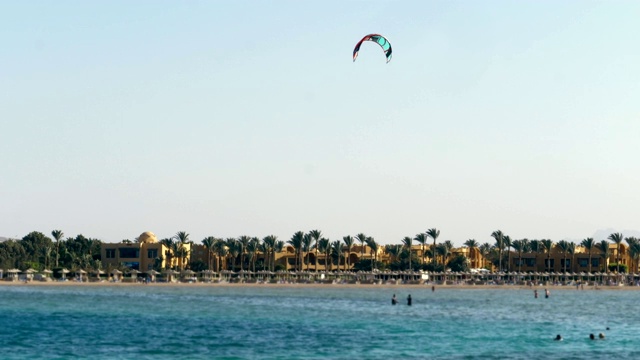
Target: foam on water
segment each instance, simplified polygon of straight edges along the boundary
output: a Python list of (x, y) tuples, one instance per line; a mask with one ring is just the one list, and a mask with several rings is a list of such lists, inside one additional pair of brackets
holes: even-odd
[[(37, 287), (0, 286), (0, 345), (5, 359), (70, 358), (136, 359), (183, 358), (273, 359), (398, 358), (506, 358), (521, 359), (542, 358), (640, 358), (640, 347), (635, 346), (636, 335), (640, 329), (640, 314), (635, 310), (640, 291), (553, 291), (551, 298), (534, 298), (531, 290), (476, 290), (440, 289), (431, 293), (430, 288), (324, 287), (278, 288), (266, 286), (262, 287)], [(588, 340), (589, 333), (607, 333), (607, 340)], [(401, 302), (393, 307), (389, 300), (394, 292)], [(408, 307), (405, 300), (410, 291), (414, 304)], [(564, 342), (552, 341), (556, 334), (562, 334)]]

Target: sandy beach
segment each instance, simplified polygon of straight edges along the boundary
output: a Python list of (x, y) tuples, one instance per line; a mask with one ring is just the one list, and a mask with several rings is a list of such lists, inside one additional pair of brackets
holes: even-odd
[[(20, 281), (0, 281), (0, 286), (51, 286), (56, 287), (60, 286), (64, 287), (89, 286), (112, 287), (200, 287), (259, 288), (263, 287), (274, 288), (346, 288), (344, 289), (361, 288), (394, 289), (401, 288), (430, 289), (433, 284), (355, 284), (351, 283), (341, 284), (299, 283), (232, 283), (224, 282), (168, 283), (161, 282), (155, 283), (111, 282), (106, 281), (100, 282), (54, 281), (47, 282), (41, 281), (32, 281), (28, 282)], [(482, 285), (476, 285), (461, 284), (457, 285), (435, 285), (435, 290), (481, 290), (492, 289), (515, 290), (526, 290), (531, 291), (536, 289), (541, 290), (547, 288), (553, 291), (559, 290), (566, 291), (608, 290), (619, 291), (636, 291), (640, 290), (640, 286), (585, 286), (584, 289), (578, 289), (574, 286), (552, 285), (525, 286), (521, 285), (496, 285), (492, 284)]]

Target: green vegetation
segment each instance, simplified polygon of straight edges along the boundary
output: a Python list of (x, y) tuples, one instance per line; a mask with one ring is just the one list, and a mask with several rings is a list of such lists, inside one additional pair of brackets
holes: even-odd
[(78, 235), (74, 238), (62, 239), (63, 233), (55, 229), (52, 234), (56, 240), (55, 244), (52, 239), (39, 232), (34, 231), (28, 234), (21, 239), (11, 239), (0, 243), (0, 267), (5, 269), (16, 268), (23, 270), (30, 268), (39, 271), (52, 268), (85, 269), (99, 269), (101, 265), (100, 261), (101, 241), (96, 239), (87, 238), (82, 235)]
[[(474, 239), (466, 240), (463, 249), (455, 249), (450, 239), (437, 243), (441, 231), (433, 227), (423, 233), (403, 237), (395, 244), (379, 245), (373, 237), (360, 233), (355, 236), (347, 235), (340, 240), (331, 241), (323, 236), (320, 230), (295, 232), (286, 243), (271, 234), (261, 239), (245, 235), (240, 237), (223, 239), (209, 236), (200, 241), (205, 250), (203, 258), (190, 261), (192, 249), (185, 244), (194, 244), (187, 232), (180, 231), (170, 238), (159, 240), (165, 247), (163, 254), (158, 254), (154, 267), (158, 272), (164, 259), (166, 266), (173, 266), (179, 270), (190, 269), (196, 271), (208, 269), (216, 271), (226, 270), (243, 271), (274, 271), (286, 269), (281, 262), (276, 263), (276, 254), (282, 253), (287, 244), (293, 248), (288, 267), (299, 271), (321, 269), (328, 271), (346, 270), (439, 271), (466, 271), (470, 268), (498, 269), (509, 272), (526, 270), (524, 262), (538, 264), (539, 256), (544, 257), (544, 271), (567, 272), (585, 271), (587, 254), (588, 258), (588, 271), (607, 271), (625, 273), (640, 268), (640, 240), (633, 237), (623, 238), (622, 233), (614, 233), (598, 242), (591, 238), (586, 238), (578, 244), (564, 240), (555, 242), (549, 239), (533, 240), (511, 238), (498, 229), (489, 235), (496, 241), (493, 245), (489, 243), (480, 244)], [(80, 235), (65, 238), (62, 230), (53, 230), (50, 237), (36, 231), (29, 233), (21, 239), (11, 239), (0, 243), (0, 268), (5, 269), (17, 268), (23, 270), (30, 268), (40, 271), (46, 269), (101, 270), (101, 241)], [(575, 258), (582, 253), (581, 259), (582, 269), (578, 269)], [(123, 240), (124, 244), (136, 241)], [(577, 251), (577, 246), (581, 246), (583, 250)], [(598, 268), (592, 270), (593, 262)], [(429, 244), (429, 238), (433, 239), (433, 243)]]

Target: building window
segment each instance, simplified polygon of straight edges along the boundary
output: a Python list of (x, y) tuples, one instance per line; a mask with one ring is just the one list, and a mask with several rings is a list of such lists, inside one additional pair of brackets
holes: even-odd
[[(555, 259), (545, 259), (545, 267), (548, 268), (553, 268), (555, 264)], [(550, 261), (550, 265), (549, 263)]]
[(526, 266), (531, 267), (537, 266), (536, 265), (536, 259), (534, 258), (529, 258), (525, 259)]
[(120, 258), (139, 258), (139, 249), (135, 248), (119, 248), (119, 254)]
[(588, 258), (579, 258), (578, 260), (579, 266), (584, 268), (588, 267)]
[(596, 267), (596, 268), (600, 266), (600, 262), (599, 258), (592, 258), (592, 267)]
[(158, 250), (156, 249), (149, 249), (147, 255), (148, 258), (150, 259), (154, 259), (158, 257)]
[(126, 267), (130, 269), (140, 270), (139, 267), (139, 262), (122, 262), (121, 264)]
[(115, 249), (106, 249), (106, 258), (115, 258), (115, 253), (116, 255)]

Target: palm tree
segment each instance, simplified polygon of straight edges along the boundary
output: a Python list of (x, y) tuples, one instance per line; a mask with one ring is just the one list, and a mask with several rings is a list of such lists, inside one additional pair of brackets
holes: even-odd
[(629, 273), (633, 272), (636, 273), (638, 272), (638, 265), (640, 258), (640, 240), (634, 237), (628, 237), (624, 239), (628, 243), (629, 247), (629, 255), (633, 261), (631, 262), (635, 262), (635, 271), (632, 270), (632, 267), (629, 268)]
[(214, 244), (214, 251), (216, 255), (217, 259), (216, 261), (217, 265), (216, 271), (218, 272), (222, 270), (227, 268), (226, 264), (225, 262), (224, 267), (222, 263), (226, 260), (228, 254), (228, 250), (225, 241), (221, 239), (216, 239), (216, 241)]
[(617, 269), (616, 271), (619, 275), (620, 271), (620, 247), (622, 240), (623, 242), (623, 237), (622, 233), (613, 233), (609, 235), (608, 240), (610, 240), (615, 243), (616, 243), (617, 247), (616, 248), (616, 257)]
[(306, 269), (308, 272), (309, 266), (309, 256), (313, 240), (310, 234), (304, 234), (303, 239), (303, 250), (306, 254)]
[(421, 250), (422, 254), (421, 259), (421, 264), (424, 264), (425, 260), (425, 247), (428, 241), (428, 236), (424, 233), (420, 233), (415, 235), (414, 240), (421, 245)]
[(245, 235), (238, 237), (238, 242), (240, 253), (240, 271), (245, 270), (243, 269), (244, 261), (244, 255), (246, 251), (247, 247), (251, 240), (251, 237)]
[(350, 260), (351, 256), (351, 250), (353, 246), (354, 242), (354, 238), (349, 235), (343, 237), (343, 241), (347, 248), (347, 254), (345, 257), (345, 264), (348, 269), (351, 269), (351, 265)]
[(276, 259), (275, 256), (276, 253), (280, 253), (283, 251), (285, 244), (285, 242), (280, 240), (277, 240), (277, 237), (273, 235), (270, 236), (273, 236), (275, 239), (275, 244), (274, 249), (272, 253), (273, 257), (273, 263), (272, 261), (273, 267), (272, 271), (275, 271), (275, 263)]
[(502, 252), (504, 248), (504, 235), (502, 231), (500, 230), (495, 230), (497, 231), (492, 232), (491, 236), (495, 239), (496, 243), (495, 245), (498, 250), (499, 254), (499, 271), (502, 271)]
[(443, 243), (437, 246), (436, 248), (437, 254), (439, 254), (442, 258), (442, 262), (444, 268), (447, 264), (447, 261), (451, 253), (452, 247), (452, 243), (448, 240)]
[[(340, 268), (340, 261), (343, 250), (342, 246), (342, 242), (339, 240), (335, 240), (335, 241), (331, 243), (332, 251), (332, 252), (337, 258), (337, 263), (338, 271)], [(346, 260), (345, 262), (345, 272), (346, 270)]]
[(181, 244), (178, 242), (175, 241), (171, 243), (171, 254), (173, 258), (177, 259), (177, 268), (180, 269), (181, 265), (181, 254), (180, 252)]
[(385, 251), (390, 257), (390, 262), (399, 261), (400, 256), (402, 248), (402, 246), (400, 245), (385, 245)]
[(479, 246), (479, 250), (482, 256), (483, 266), (481, 267), (486, 268), (486, 261), (487, 257), (490, 253), (491, 249), (491, 245), (489, 243), (485, 243)]
[(328, 260), (327, 252), (331, 245), (329, 240), (325, 238), (322, 238), (318, 240), (318, 251), (319, 255), (321, 253), (325, 254), (324, 269), (326, 273), (327, 270), (327, 265), (329, 258)]
[(556, 244), (556, 248), (557, 248), (561, 251), (563, 255), (564, 265), (564, 270), (565, 274), (567, 272), (566, 265), (567, 265), (566, 262), (567, 254), (569, 246), (569, 242), (565, 240), (561, 240)]
[(315, 245), (316, 254), (314, 264), (315, 270), (317, 273), (318, 253), (318, 242), (321, 238), (323, 233), (319, 230), (311, 230), (309, 233), (310, 236)]
[(601, 240), (600, 242), (596, 244), (596, 246), (601, 252), (600, 256), (603, 258), (604, 268), (603, 272), (608, 272), (607, 260), (608, 260), (610, 256), (609, 243), (607, 240)]
[(248, 270), (255, 272), (255, 269), (256, 255), (259, 249), (260, 244), (260, 240), (256, 237), (252, 237), (246, 247), (247, 254), (248, 258)]
[(426, 234), (433, 239), (433, 247), (432, 252), (434, 256), (433, 257), (433, 271), (435, 272), (436, 267), (437, 263), (436, 254), (436, 241), (440, 234), (440, 230), (437, 230), (436, 228), (432, 228), (428, 230), (427, 229)]
[(464, 244), (469, 250), (469, 256), (472, 260), (472, 268), (477, 268), (478, 266), (477, 262), (476, 261), (475, 256), (472, 256), (473, 253), (478, 250), (478, 246), (479, 246), (478, 242), (474, 239), (468, 239)]
[[(273, 235), (269, 235), (263, 238), (263, 243), (266, 249), (265, 255), (265, 259), (268, 259), (267, 263), (267, 267), (269, 271), (273, 271), (275, 268), (275, 251), (279, 245), (278, 243), (277, 236)], [(284, 241), (282, 245), (284, 247)]]
[(235, 272), (237, 260), (241, 250), (241, 246), (235, 238), (227, 238), (226, 240), (226, 244), (228, 251), (228, 256), (230, 257), (231, 261), (231, 270)]
[[(332, 242), (328, 239), (328, 243), (325, 249), (325, 256), (326, 262), (325, 266), (326, 266), (328, 262), (328, 271), (333, 271), (332, 267), (333, 263), (333, 258), (332, 260), (333, 252), (333, 246)], [(339, 241), (340, 240), (336, 241), (339, 242)]]
[(367, 240), (367, 247), (368, 245), (373, 256), (372, 259), (372, 270), (376, 269), (377, 257), (379, 246), (372, 237), (368, 237)]
[(183, 256), (186, 256), (186, 253), (185, 244), (189, 242), (189, 234), (184, 231), (178, 231), (174, 237), (179, 243), (179, 245), (175, 254), (179, 254), (178, 258), (179, 262), (180, 269), (184, 271), (184, 260), (185, 260)]
[(409, 270), (412, 270), (411, 262), (412, 254), (412, 238), (407, 236), (402, 239), (402, 246), (408, 250), (409, 257), (408, 255), (408, 264)]
[(50, 263), (50, 258), (52, 250), (52, 246), (48, 244), (43, 248), (42, 249), (42, 254), (44, 258), (45, 265), (45, 269), (49, 269)]
[(360, 259), (362, 259), (364, 255), (364, 246), (366, 242), (367, 238), (366, 234), (360, 233), (356, 235), (356, 239), (360, 242), (361, 250), (361, 254)]
[(56, 241), (56, 267), (60, 266), (59, 265), (59, 256), (60, 244), (60, 240), (64, 235), (64, 233), (60, 230), (53, 230), (51, 233), (52, 235)]
[(296, 231), (288, 242), (294, 249), (295, 257), (295, 268), (297, 271), (301, 271), (301, 259), (303, 244), (304, 236), (304, 232), (300, 231)]
[(529, 243), (527, 239), (523, 239), (521, 240), (514, 240), (511, 244), (515, 251), (517, 251), (518, 255), (518, 271), (521, 272), (522, 260), (522, 253), (527, 251), (528, 247), (529, 247)]
[(581, 245), (588, 251), (589, 259), (589, 273), (593, 272), (592, 271), (592, 251), (594, 247), (595, 249), (596, 244), (593, 238), (586, 238), (582, 240)]
[(547, 268), (551, 271), (553, 270), (551, 266), (551, 252), (553, 248), (553, 241), (549, 239), (544, 239), (539, 241), (542, 246), (542, 248), (546, 251), (547, 255)]
[(512, 241), (510, 237), (511, 236), (505, 235), (503, 239), (504, 245), (508, 255), (507, 260), (507, 271), (510, 272), (512, 271), (511, 266), (511, 253)]
[(207, 266), (210, 271), (212, 268), (212, 263), (211, 256), (213, 251), (213, 247), (216, 241), (216, 240), (213, 236), (209, 236), (202, 240), (202, 243), (207, 250), (207, 256), (208, 262)]
[(167, 238), (160, 240), (160, 243), (166, 247), (165, 254), (164, 254), (167, 260), (166, 261), (165, 268), (167, 269), (171, 269), (173, 265), (173, 260), (172, 262), (174, 255), (172, 250), (173, 248), (173, 244), (174, 242), (172, 238)]
[(573, 242), (569, 242), (567, 251), (571, 256), (571, 272), (575, 272), (572, 270), (575, 269), (575, 260), (576, 248), (576, 244)]
[(259, 248), (263, 255), (263, 271), (267, 270), (269, 264), (268, 260), (268, 256), (270, 253), (270, 246), (267, 242), (265, 237), (259, 247)]

